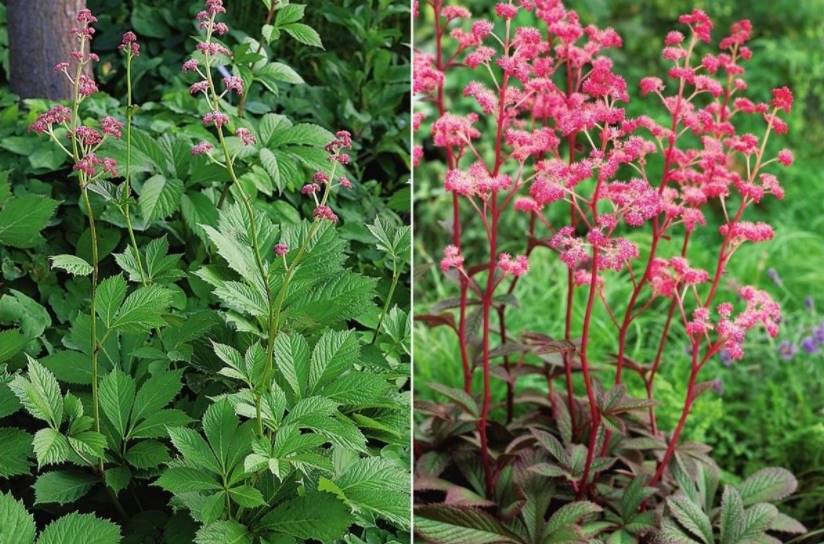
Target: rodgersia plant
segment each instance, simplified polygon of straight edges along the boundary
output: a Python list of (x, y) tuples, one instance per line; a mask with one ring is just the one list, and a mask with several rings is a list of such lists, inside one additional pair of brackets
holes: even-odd
[[(268, 59), (268, 50), (243, 38), (234, 45), (222, 0), (207, 0), (193, 22), (197, 34), (191, 54), (180, 70), (191, 91), (175, 114), (195, 119), (197, 125), (153, 141), (143, 129), (152, 109), (139, 110), (132, 96), (132, 62), (142, 51), (136, 35), (127, 31), (120, 46), (127, 80), (126, 108), (111, 116), (98, 115), (115, 107), (110, 100), (101, 107), (90, 65), (98, 60), (89, 46), (97, 19), (86, 9), (77, 17), (77, 53), (54, 69), (66, 74), (74, 88), (70, 105), (56, 105), (36, 119), (30, 130), (46, 135), (70, 160), (71, 174), (65, 183), (76, 183), (88, 230), (90, 252), (52, 256), (52, 266), (89, 291), (77, 295), (84, 313), (69, 320), (59, 348), (43, 336), (43, 348), (27, 349), (26, 371), (0, 374), (0, 418), (24, 409), (39, 428), (33, 436), (19, 429), (0, 427), (0, 438), (20, 460), (0, 456), (0, 479), (29, 474), (28, 453), (36, 457), (35, 504), (55, 508), (86, 501), (99, 515), (70, 513), (42, 530), (38, 542), (80, 542), (93, 536), (102, 544), (155, 537), (174, 542), (238, 542), (371, 541), (376, 537), (404, 541), (409, 525), (408, 413), (409, 324), (394, 292), (408, 263), (409, 229), (387, 215), (363, 225), (360, 242), (370, 242), (374, 267), (354, 267), (347, 241), (337, 230), (343, 198), (357, 198), (359, 186), (349, 170), (354, 137), (346, 129), (334, 132), (275, 113), (259, 114), (268, 104), (256, 101), (261, 92), (276, 92), (279, 84), (304, 83), (291, 67)], [(320, 47), (320, 36), (301, 22), (305, 5), (267, 2), (270, 18), (263, 30), (270, 42), (277, 31)], [(9, 494), (0, 494), (0, 542), (33, 543), (37, 529), (24, 505)], [(238, 109), (254, 80), (264, 83), (242, 117)], [(0, 353), (2, 363), (24, 350), (24, 342)], [(386, 287), (362, 269), (385, 271)], [(185, 254), (170, 253), (171, 244), (184, 246)], [(0, 206), (10, 195), (0, 191)]]
[[(739, 246), (773, 239), (771, 225), (747, 220), (747, 210), (769, 198), (784, 198), (778, 171), (794, 162), (791, 150), (774, 152), (767, 142), (789, 130), (782, 116), (792, 109), (793, 93), (782, 86), (765, 102), (747, 95), (745, 71), (752, 25), (743, 19), (713, 48), (711, 19), (699, 9), (679, 18), (680, 28), (664, 37), (665, 75), (643, 78), (637, 94), (614, 69), (608, 50), (622, 46), (615, 30), (586, 26), (558, 0), (496, 3), (493, 19), (474, 18), (467, 8), (432, 0), (421, 2), (419, 24), (432, 26), (434, 50), (416, 52), (413, 85), (421, 106), (414, 119), (423, 143), (413, 153), (418, 164), (443, 162), (441, 183), (452, 198), (449, 241), (439, 267), (457, 285), (458, 297), (441, 307), (457, 307), (456, 314), (420, 316), (426, 323), (451, 326), (457, 335), (464, 390), (431, 386), (452, 401), (452, 406), (422, 405), (416, 474), (419, 535), (433, 542), (761, 542), (777, 541), (771, 534), (804, 532), (799, 524), (782, 515), (768, 502), (784, 498), (796, 488), (794, 477), (779, 468), (760, 471), (736, 488), (727, 485), (717, 508), (718, 471), (705, 446), (681, 439), (694, 400), (713, 385), (700, 380), (702, 367), (716, 354), (741, 360), (746, 332), (759, 326), (776, 335), (781, 310), (766, 291), (745, 285), (727, 296), (721, 280)], [(563, 323), (564, 337), (555, 339), (541, 331), (510, 331), (505, 324), (518, 283), (536, 261), (558, 256), (567, 275), (543, 280), (566, 283), (565, 308), (556, 318)], [(688, 377), (681, 417), (674, 429), (659, 429), (655, 411), (654, 384), (660, 364), (684, 365)], [(628, 334), (641, 313), (660, 312), (663, 330), (655, 341), (655, 360), (636, 363), (627, 357)], [(543, 400), (515, 398), (519, 376), (542, 373), (549, 390)], [(593, 316), (604, 314), (614, 327), (614, 344), (606, 354), (595, 351), (592, 340)], [(686, 361), (664, 361), (666, 341), (679, 335), (689, 346)], [(624, 109), (632, 94), (658, 113), (631, 118)], [(627, 392), (626, 372), (638, 373), (646, 389), (645, 398), (631, 398)], [(696, 231), (717, 229), (716, 246), (691, 247)], [(712, 252), (714, 264), (708, 271), (690, 263), (691, 254)], [(506, 399), (492, 398), (492, 378), (506, 383)], [(627, 299), (615, 300), (607, 294), (616, 285), (626, 284)], [(462, 90), (449, 83), (463, 70), (472, 78)], [(481, 231), (481, 242), (466, 239), (475, 228)], [(717, 205), (720, 226), (707, 216)], [(480, 386), (473, 390), (474, 373), (482, 375)], [(612, 363), (615, 373), (605, 372), (602, 362)], [(576, 381), (586, 394), (576, 396)]]

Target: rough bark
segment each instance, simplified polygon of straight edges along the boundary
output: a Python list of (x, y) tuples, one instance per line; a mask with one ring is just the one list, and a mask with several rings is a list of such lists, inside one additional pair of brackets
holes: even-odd
[(7, 0), (10, 66), (10, 87), (13, 92), (23, 98), (69, 99), (71, 92), (70, 84), (64, 74), (54, 72), (53, 67), (58, 63), (72, 60), (70, 54), (77, 44), (75, 37), (70, 34), (70, 30), (76, 26), (76, 16), (79, 10), (86, 7), (86, 0)]

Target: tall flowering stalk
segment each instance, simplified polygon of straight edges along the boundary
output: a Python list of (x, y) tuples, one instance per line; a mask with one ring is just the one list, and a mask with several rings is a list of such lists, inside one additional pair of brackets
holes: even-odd
[[(30, 127), (32, 131), (48, 135), (71, 159), (86, 210), (90, 233), (92, 261), (90, 311), (91, 388), (95, 430), (100, 432), (100, 416), (98, 392), (98, 359), (100, 344), (97, 334), (96, 295), (99, 282), (99, 251), (95, 215), (88, 191), (106, 179), (119, 176), (115, 159), (101, 156), (99, 152), (104, 143), (110, 138), (121, 139), (123, 124), (112, 117), (106, 117), (100, 120), (97, 128), (84, 125), (79, 114), (80, 107), (84, 100), (99, 90), (93, 78), (85, 73), (90, 65), (99, 61), (98, 55), (90, 52), (90, 43), (95, 33), (94, 23), (98, 21), (89, 9), (83, 9), (78, 12), (76, 20), (78, 26), (70, 31), (76, 40), (76, 49), (72, 52), (70, 61), (62, 62), (55, 66), (53, 70), (65, 74), (72, 86), (71, 106), (56, 105), (47, 112), (40, 115)], [(104, 462), (100, 458), (100, 471)]]
[[(433, 104), (415, 114), (415, 130), (427, 123), (429, 141), (437, 152), (426, 158), (422, 146), (415, 147), (414, 159), (446, 162), (444, 186), (453, 199), (451, 244), (446, 247), (440, 268), (460, 284), (458, 337), (467, 393), (472, 391), (465, 322), (467, 305), (478, 302), (482, 311), (480, 362), (483, 384), (476, 432), (485, 473), (487, 495), (491, 497), (502, 466), (487, 437), (492, 402), (490, 384), (494, 324), (503, 345), (510, 339), (505, 320), (507, 306), (494, 301), (504, 283), (509, 294), (527, 271), (535, 248), (543, 246), (555, 252), (568, 269), (563, 340), (551, 341), (552, 350), (562, 352), (568, 409), (574, 438), (587, 447), (583, 473), (572, 486), (579, 499), (595, 493), (596, 460), (607, 455), (615, 422), (605, 421), (605, 397), (593, 370), (592, 335), (593, 316), (603, 311), (615, 327), (615, 387), (624, 388), (628, 331), (641, 314), (664, 303), (666, 316), (654, 360), (640, 371), (646, 387), (649, 425), (654, 436), (660, 435), (653, 404), (654, 382), (674, 323), (680, 323), (690, 347), (690, 370), (681, 417), (648, 479), (653, 487), (661, 480), (677, 447), (686, 420), (701, 388), (697, 377), (708, 360), (723, 350), (732, 360), (742, 358), (745, 332), (759, 325), (775, 336), (781, 308), (766, 293), (748, 285), (736, 291), (743, 308), (737, 311), (731, 302), (716, 302), (720, 282), (735, 251), (744, 243), (773, 239), (771, 226), (744, 220), (745, 211), (768, 195), (783, 199), (783, 188), (767, 167), (794, 162), (789, 149), (773, 155), (766, 148), (771, 135), (788, 131), (781, 114), (789, 112), (794, 98), (787, 88), (774, 89), (769, 104), (747, 98), (743, 64), (751, 58), (749, 20), (735, 23), (716, 51), (708, 52), (713, 24), (705, 13), (697, 9), (679, 19), (686, 32), (672, 31), (665, 37), (663, 56), (671, 65), (664, 78), (646, 77), (640, 83), (640, 95), (659, 99), (668, 120), (662, 123), (646, 115), (630, 117), (623, 106), (630, 101), (630, 90), (605, 52), (623, 44), (615, 30), (581, 25), (577, 13), (556, 0), (496, 3), (494, 20), (472, 19), (469, 9), (437, 0), (424, 0), (432, 12), (435, 52), (416, 51), (413, 86), (421, 101)], [(709, 272), (689, 264), (690, 242), (696, 230), (709, 228), (703, 210), (717, 203), (722, 211), (716, 266)], [(471, 223), (483, 229), (487, 244), (479, 263), (471, 265), (462, 245), (462, 232)], [(446, 83), (449, 72), (467, 70), (475, 76), (461, 93), (474, 103), (470, 111), (457, 111), (457, 98)], [(529, 215), (526, 245), (501, 230), (502, 220), (516, 213)], [(605, 283), (626, 282), (630, 287), (628, 299), (620, 306), (605, 296)], [(507, 422), (511, 421), (516, 376), (505, 357)], [(585, 415), (574, 395), (573, 372), (582, 373)], [(649, 237), (648, 249), (643, 252), (624, 233), (641, 230)], [(548, 365), (544, 369), (554, 410), (554, 374)], [(761, 119), (759, 135), (743, 131)], [(513, 256), (504, 249), (521, 247), (522, 255)]]
[[(231, 51), (218, 40), (230, 30), (226, 23), (218, 20), (218, 16), (226, 13), (222, 0), (206, 0), (204, 9), (195, 16), (202, 34), (196, 46), (196, 54), (182, 65), (183, 73), (194, 73), (200, 79), (188, 87), (192, 95), (200, 96), (206, 103), (208, 111), (202, 118), (203, 126), (214, 128), (217, 136), (219, 153), (214, 153), (215, 145), (207, 141), (201, 141), (192, 147), (192, 155), (203, 155), (216, 164), (227, 169), (230, 181), (223, 191), (217, 204), (219, 209), (233, 188), (237, 193), (237, 199), (245, 209), (249, 224), (249, 231), (254, 258), (259, 275), (259, 286), (266, 299), (268, 311), (266, 322), (266, 355), (264, 371), (255, 391), (258, 433), (262, 437), (265, 432), (261, 408), (262, 396), (272, 382), (275, 344), (280, 328), (284, 303), (295, 272), (324, 221), (335, 222), (339, 219), (329, 206), (328, 201), (332, 190), (337, 187), (351, 188), (351, 183), (337, 172), (338, 165), (348, 165), (350, 157), (343, 151), (352, 147), (351, 136), (347, 131), (338, 131), (335, 139), (325, 147), (332, 165), (330, 173), (315, 172), (312, 183), (305, 185), (301, 193), (314, 199), (313, 221), (307, 236), (299, 248), (290, 248), (284, 244), (277, 244), (272, 251), (283, 261), (286, 272), (277, 289), (273, 289), (272, 272), (269, 259), (260, 249), (258, 220), (252, 198), (239, 181), (236, 169), (236, 157), (229, 149), (226, 133), (234, 124), (228, 112), (237, 111), (227, 102), (231, 95), (244, 97), (244, 84), (241, 77), (234, 75), (223, 76), (220, 90), (216, 84), (214, 74), (231, 56)], [(245, 147), (258, 144), (256, 138), (248, 128), (237, 126), (233, 133)]]

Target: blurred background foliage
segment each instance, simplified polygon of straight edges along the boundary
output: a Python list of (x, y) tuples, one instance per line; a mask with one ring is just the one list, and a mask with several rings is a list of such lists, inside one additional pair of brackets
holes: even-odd
[[(748, 17), (753, 24), (753, 59), (746, 63), (749, 98), (767, 101), (772, 88), (787, 84), (795, 94), (789, 134), (771, 141), (772, 153), (789, 146), (797, 158), (792, 168), (776, 171), (786, 191), (785, 200), (766, 199), (748, 219), (769, 221), (776, 229), (775, 241), (742, 247), (734, 258), (724, 282), (729, 289), (742, 284), (755, 284), (770, 291), (784, 305), (784, 323), (778, 338), (770, 339), (763, 334), (750, 337), (745, 359), (727, 367), (718, 358), (707, 365), (702, 379), (719, 381), (717, 391), (699, 398), (686, 428), (686, 438), (711, 444), (729, 482), (767, 466), (784, 466), (797, 474), (802, 488), (787, 506), (811, 528), (824, 528), (824, 357), (819, 349), (810, 354), (799, 345), (822, 322), (824, 305), (824, 215), (821, 210), (824, 187), (824, 5), (820, 0), (777, 0), (768, 2), (739, 0), (568, 0), (565, 5), (578, 11), (582, 23), (614, 27), (624, 39), (624, 47), (607, 52), (629, 84), (633, 100), (627, 107), (629, 115), (661, 115), (661, 105), (636, 91), (641, 77), (662, 74), (666, 66), (660, 54), (666, 32), (677, 27), (677, 16), (694, 8), (704, 9), (715, 21), (714, 39), (725, 36), (732, 22)], [(426, 158), (415, 174), (416, 314), (428, 313), (436, 301), (456, 295), (457, 289), (434, 266), (449, 238), (441, 222), (451, 219), (451, 196), (443, 192), (443, 165), (432, 160), (440, 151), (428, 148)], [(521, 306), (507, 311), (507, 327), (513, 331), (535, 331), (562, 338), (566, 271), (555, 256), (539, 248), (530, 260), (530, 271), (515, 290)], [(418, 323), (415, 334), (416, 395), (435, 398), (424, 384), (435, 381), (461, 388), (462, 381), (458, 346), (453, 332), (444, 327), (429, 329)], [(672, 429), (680, 413), (689, 370), (683, 333), (677, 329), (673, 333), (655, 389), (661, 428)], [(630, 333), (631, 359), (651, 362), (666, 309), (655, 306), (637, 322)], [(690, 260), (706, 268), (717, 256), (717, 234), (721, 209), (707, 210), (708, 227), (691, 244)], [(616, 330), (602, 310), (593, 326), (593, 349), (604, 356), (614, 352), (617, 340)], [(506, 225), (503, 250), (522, 254), (527, 223), (521, 214)], [(433, 52), (431, 10), (424, 9), (415, 23), (415, 49)], [(448, 74), (449, 96), (462, 112), (469, 103), (455, 98), (476, 73), (464, 69)], [(480, 221), (463, 222), (470, 255), (485, 255)], [(607, 282), (607, 299), (620, 309), (628, 298), (629, 282)], [(483, 0), (465, 0), (475, 17), (493, 19), (494, 2)], [(422, 135), (436, 116), (429, 104), (415, 104), (416, 111), (427, 113)], [(800, 347), (790, 361), (777, 351), (783, 341)], [(575, 330), (579, 330), (585, 293), (579, 288)], [(521, 379), (520, 388), (546, 389), (540, 380)], [(495, 398), (504, 399), (505, 384), (496, 382)], [(636, 395), (643, 395), (641, 380), (630, 384)], [(648, 240), (635, 234), (643, 252)], [(812, 297), (813, 309), (808, 308), (805, 297)]]

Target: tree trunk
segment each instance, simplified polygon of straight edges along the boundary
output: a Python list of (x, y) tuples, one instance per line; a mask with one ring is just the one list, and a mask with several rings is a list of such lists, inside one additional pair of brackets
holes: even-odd
[(77, 26), (76, 17), (79, 10), (86, 7), (86, 0), (7, 0), (7, 11), (9, 42), (10, 72), (10, 87), (12, 92), (23, 98), (47, 98), (55, 100), (71, 98), (71, 86), (64, 73), (54, 72), (53, 67), (61, 62), (72, 62), (71, 52), (77, 47), (77, 40), (69, 31)]

